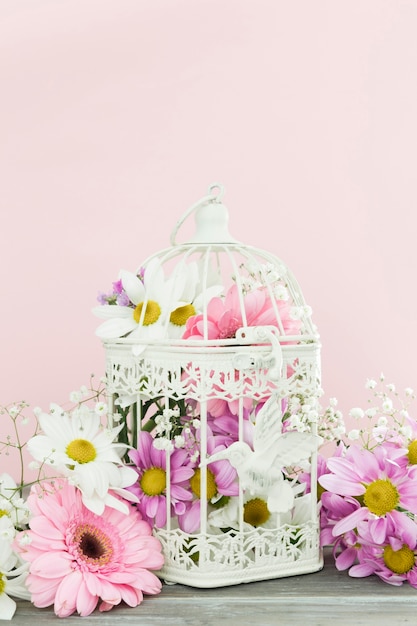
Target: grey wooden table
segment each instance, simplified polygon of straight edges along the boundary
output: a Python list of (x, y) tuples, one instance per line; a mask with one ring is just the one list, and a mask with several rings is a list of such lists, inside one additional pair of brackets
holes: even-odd
[[(168, 625), (215, 626), (219, 625), (260, 626), (278, 625), (293, 626), (357, 626), (365, 625), (392, 626), (403, 624), (417, 624), (417, 590), (406, 584), (396, 587), (383, 583), (376, 577), (357, 579), (350, 578), (346, 572), (338, 572), (334, 567), (330, 554), (326, 550), (324, 569), (317, 573), (213, 589), (197, 589), (180, 585), (164, 585), (161, 593), (157, 596), (147, 596), (142, 604), (134, 609), (120, 606), (107, 613), (101, 613), (97, 610), (85, 619), (74, 615), (67, 619), (70, 626), (82, 626), (98, 625), (103, 626)], [(55, 616), (52, 609), (36, 609), (28, 602), (18, 601), (17, 611), (12, 621), (12, 626), (42, 626), (63, 621)]]

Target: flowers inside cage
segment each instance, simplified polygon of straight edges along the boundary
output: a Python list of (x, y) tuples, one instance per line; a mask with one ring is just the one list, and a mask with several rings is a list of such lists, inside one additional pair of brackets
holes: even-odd
[[(106, 357), (106, 378), (110, 419), (121, 426), (119, 438), (130, 447), (125, 459), (137, 473), (137, 481), (129, 488), (138, 499), (136, 506), (163, 546), (165, 563), (159, 573), (164, 580), (202, 587), (212, 587), (316, 571), (322, 567), (316, 487), (318, 436), (318, 399), (321, 393), (319, 337), (299, 286), (286, 264), (274, 255), (236, 241), (228, 231), (228, 212), (222, 201), (223, 187), (217, 184), (181, 217), (171, 236), (171, 246), (147, 258), (135, 272), (123, 270), (109, 292), (100, 294), (94, 313), (104, 320), (97, 328), (97, 335), (102, 339)], [(184, 221), (195, 213), (196, 232), (190, 240), (180, 244), (175, 240)]]

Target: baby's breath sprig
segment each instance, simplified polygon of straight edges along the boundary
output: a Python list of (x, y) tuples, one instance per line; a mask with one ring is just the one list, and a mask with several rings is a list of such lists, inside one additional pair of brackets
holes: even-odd
[(350, 430), (347, 434), (347, 439), (351, 442), (360, 442), (365, 449), (372, 450), (382, 443), (389, 442), (399, 444), (404, 447), (408, 447), (411, 441), (415, 440), (417, 436), (417, 423), (410, 415), (409, 409), (415, 398), (414, 390), (406, 387), (401, 394), (393, 383), (386, 383), (384, 374), (381, 373), (378, 379), (367, 379), (365, 386), (372, 396), (367, 400), (367, 408), (355, 407), (350, 410), (349, 416), (357, 421), (358, 427)]

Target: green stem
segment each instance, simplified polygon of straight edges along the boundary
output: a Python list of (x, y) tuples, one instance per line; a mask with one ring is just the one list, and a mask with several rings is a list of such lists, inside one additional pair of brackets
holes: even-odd
[(131, 443), (134, 448), (137, 448), (138, 428), (138, 416), (137, 403), (132, 404), (132, 432)]

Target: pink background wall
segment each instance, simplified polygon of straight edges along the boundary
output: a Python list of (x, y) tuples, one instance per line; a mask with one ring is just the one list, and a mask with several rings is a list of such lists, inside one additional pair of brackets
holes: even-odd
[(0, 83), (1, 325), (0, 404), (22, 399), (47, 409), (50, 401), (66, 402), (69, 392), (88, 382), (90, 373), (103, 374), (105, 357), (94, 331), (99, 321), (91, 313), (98, 290), (108, 289), (121, 267), (133, 270), (151, 253), (169, 245), (169, 236), (178, 218), (217, 180), (225, 185), (231, 232), (239, 240), (269, 250), (283, 259), (297, 276), (322, 337), (323, 383), (327, 396), (336, 396), (343, 411), (365, 401), (364, 381), (382, 372), (400, 388), (417, 386), (415, 360), (417, 352), (416, 238), (417, 84), (417, 3), (412, 0), (327, 0), (2, 0), (0, 4)]

